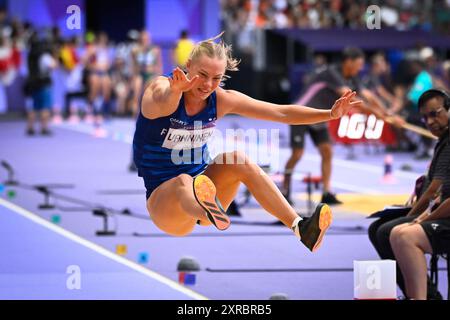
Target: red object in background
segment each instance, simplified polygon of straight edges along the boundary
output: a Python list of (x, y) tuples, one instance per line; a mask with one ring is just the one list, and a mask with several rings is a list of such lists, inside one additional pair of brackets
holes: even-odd
[(5, 72), (9, 69), (10, 61), (9, 59), (0, 59), (0, 73), (4, 73)]
[(328, 124), (331, 137), (337, 142), (345, 144), (352, 144), (363, 143), (371, 141), (376, 141), (388, 145), (392, 145), (396, 144), (397, 140), (391, 126), (382, 120), (378, 119), (372, 114), (350, 113), (338, 120), (331, 120)]
[(4, 50), (2, 56), (0, 56), (0, 73), (2, 73), (6, 72), (12, 67), (16, 68), (17, 70), (20, 66), (21, 60), (21, 54), (19, 50), (15, 47), (11, 47), (13, 48), (8, 48)]
[(75, 64), (78, 64), (80, 60), (76, 52), (75, 48), (71, 47), (70, 50), (72, 58)]
[(322, 182), (322, 177), (320, 176), (307, 176), (302, 179), (302, 182), (307, 183), (311, 183), (318, 184)]
[(12, 54), (11, 59), (11, 60), (13, 64), (16, 69), (20, 69), (19, 68), (21, 64), (21, 54), (20, 50), (16, 47), (14, 45)]
[(11, 50), (8, 48), (1, 48), (0, 57), (0, 73), (2, 73), (7, 72), (10, 67), (12, 60), (11, 62), (12, 56), (12, 50)]

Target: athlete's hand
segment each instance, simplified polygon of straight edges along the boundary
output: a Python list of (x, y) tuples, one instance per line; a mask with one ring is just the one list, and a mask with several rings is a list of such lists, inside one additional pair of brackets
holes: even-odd
[(343, 94), (338, 100), (336, 100), (330, 112), (331, 119), (337, 119), (345, 115), (349, 112), (349, 110), (355, 107), (361, 107), (363, 102), (360, 100), (351, 102), (352, 99), (356, 96), (356, 92), (348, 90), (348, 91)]
[(177, 92), (185, 92), (190, 90), (196, 86), (199, 83), (200, 79), (198, 75), (195, 76), (191, 79), (188, 78), (184, 72), (178, 67), (173, 70), (173, 73), (172, 78), (169, 78), (170, 85), (171, 89)]

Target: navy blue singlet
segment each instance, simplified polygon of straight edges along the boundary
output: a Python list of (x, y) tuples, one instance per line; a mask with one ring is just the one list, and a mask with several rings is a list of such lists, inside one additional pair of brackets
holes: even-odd
[(140, 111), (137, 121), (133, 142), (133, 157), (138, 170), (138, 175), (144, 179), (147, 199), (160, 184), (183, 173), (195, 176), (203, 172), (211, 161), (207, 145), (208, 139), (213, 135), (217, 118), (216, 101), (216, 95), (214, 91), (208, 98), (206, 107), (196, 115), (191, 116), (187, 115), (183, 95), (175, 112), (168, 116), (152, 119), (145, 118)]

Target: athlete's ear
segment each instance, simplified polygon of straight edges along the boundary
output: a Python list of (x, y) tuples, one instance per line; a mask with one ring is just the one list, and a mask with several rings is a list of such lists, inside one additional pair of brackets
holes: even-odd
[(191, 64), (191, 59), (188, 59), (187, 63), (186, 64), (186, 69), (188, 69), (189, 71)]

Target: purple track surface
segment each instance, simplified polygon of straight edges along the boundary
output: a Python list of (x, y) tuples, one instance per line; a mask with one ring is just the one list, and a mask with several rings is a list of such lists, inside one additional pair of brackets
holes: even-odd
[[(242, 210), (244, 217), (234, 218), (231, 227), (225, 232), (219, 232), (210, 227), (197, 227), (191, 236), (178, 238), (165, 235), (149, 220), (145, 207), (145, 192), (143, 182), (135, 173), (127, 172), (131, 156), (131, 140), (135, 123), (130, 120), (111, 120), (104, 125), (108, 133), (107, 138), (96, 138), (91, 135), (92, 127), (86, 124), (71, 125), (66, 123), (53, 126), (54, 135), (50, 137), (25, 137), (25, 122), (16, 121), (0, 122), (0, 160), (5, 160), (13, 166), (20, 187), (5, 186), (0, 192), (0, 200), (31, 212), (42, 220), (51, 221), (54, 214), (61, 217), (56, 229), (64, 229), (115, 254), (116, 245), (127, 244), (127, 253), (119, 259), (126, 259), (135, 269), (67, 238), (51, 229), (35, 222), (0, 203), (0, 299), (191, 299), (197, 296), (188, 294), (191, 290), (210, 299), (268, 299), (273, 293), (284, 292), (292, 299), (353, 299), (353, 260), (379, 260), (367, 236), (367, 228), (371, 221), (359, 212), (338, 212), (320, 250), (312, 255), (285, 227), (267, 224), (275, 220), (257, 206), (253, 198)], [(395, 154), (393, 165), (397, 183), (390, 185), (380, 184), (383, 167), (384, 153), (373, 148), (355, 147), (356, 160), (347, 159), (348, 149), (336, 145), (332, 184), (338, 193), (408, 194), (417, 175), (425, 171), (428, 162), (411, 160), (411, 154)], [(239, 117), (227, 117), (219, 123), (219, 130), (238, 127), (280, 129), (280, 158), (271, 168), (279, 172), (289, 155), (287, 126), (260, 121), (246, 120)], [(177, 291), (177, 263), (184, 256), (194, 257), (201, 265), (195, 286), (181, 286), (186, 292)], [(43, 210), (38, 207), (44, 200), (44, 196), (29, 187), (42, 184), (68, 184), (68, 188), (53, 189), (59, 195), (79, 199), (84, 202), (74, 204), (61, 198), (49, 198), (56, 208), (51, 210)], [(120, 211), (127, 209), (138, 217), (112, 213), (108, 220), (109, 228), (117, 230), (117, 235), (113, 237), (96, 236), (96, 231), (103, 228), (102, 218), (93, 215), (87, 203)], [(306, 172), (319, 173), (318, 155), (308, 139), (304, 158), (297, 167), (299, 176)], [(67, 275), (66, 270), (69, 265), (79, 265), (81, 270), (82, 290), (68, 290), (66, 286)], [(447, 293), (446, 272), (441, 270), (439, 288), (442, 293)], [(136, 269), (150, 270), (167, 282), (162, 282)], [(138, 255), (143, 252), (148, 255), (148, 262), (138, 265)], [(412, 173), (398, 170), (404, 163), (412, 166)], [(8, 178), (6, 171), (0, 168), (0, 185)], [(294, 192), (304, 192), (305, 185), (298, 183), (294, 185)], [(305, 210), (305, 203), (299, 201), (299, 211)], [(7, 196), (10, 189), (16, 192), (14, 197)]]

